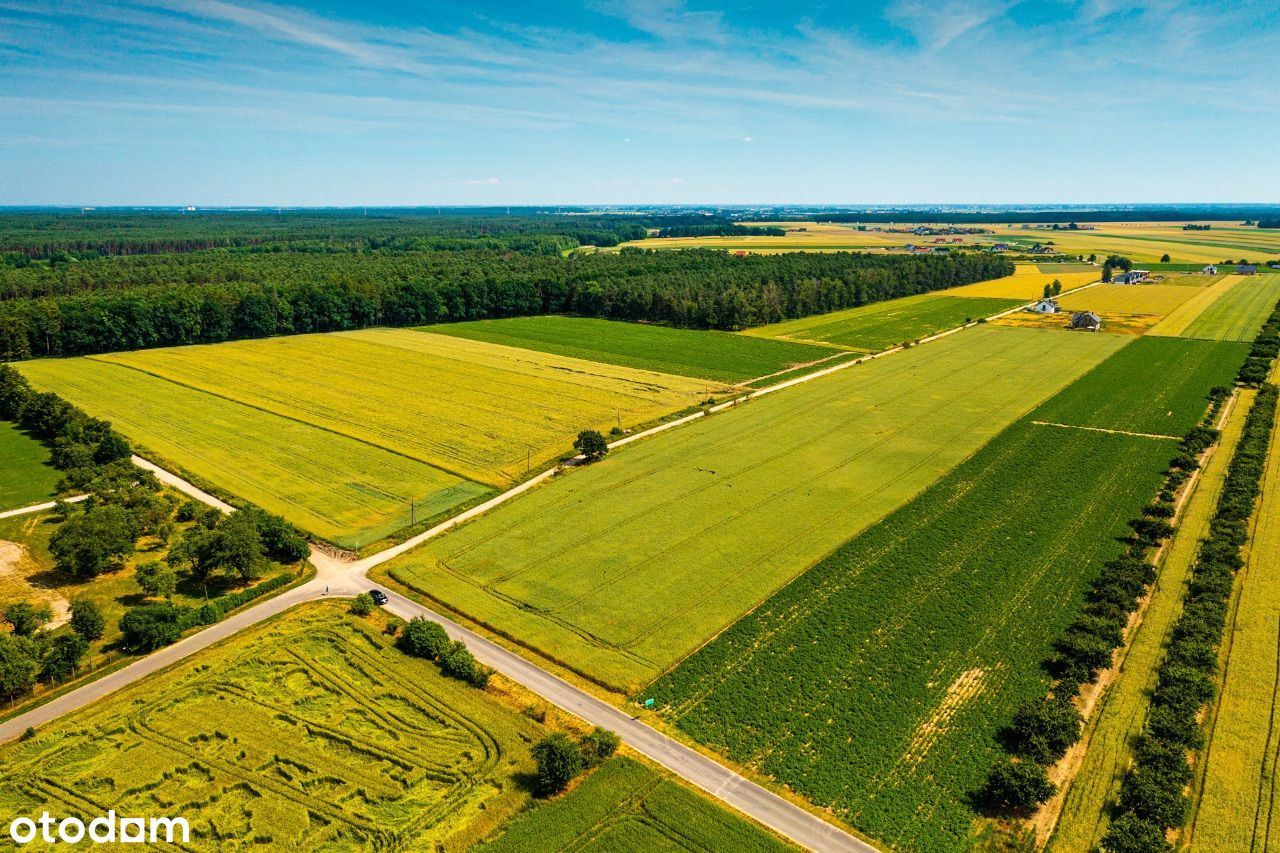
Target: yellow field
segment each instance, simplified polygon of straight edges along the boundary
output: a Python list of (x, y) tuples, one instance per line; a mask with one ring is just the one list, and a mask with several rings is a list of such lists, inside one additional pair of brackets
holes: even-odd
[(1241, 276), (1230, 275), (1223, 277), (1211, 286), (1201, 289), (1191, 298), (1170, 312), (1151, 330), (1150, 334), (1161, 336), (1180, 336), (1205, 310), (1245, 278)]
[(1058, 300), (1064, 311), (1093, 311), (1099, 313), (1133, 314), (1152, 315), (1162, 318), (1201, 292), (1200, 288), (1164, 284), (1134, 285), (1102, 284), (1077, 294), (1066, 294)]
[(1018, 264), (1014, 275), (949, 289), (944, 294), (955, 296), (1023, 299), (1030, 301), (1041, 297), (1044, 286), (1056, 280), (1060, 282), (1064, 293), (1098, 280), (1101, 272), (1055, 273), (1041, 273), (1034, 264)]
[[(1164, 254), (1169, 254), (1172, 262), (1204, 264), (1244, 258), (1257, 262), (1280, 258), (1280, 232), (1243, 226), (1236, 223), (1213, 222), (1209, 231), (1183, 231), (1183, 222), (1093, 223), (1093, 230), (1065, 230), (1004, 224), (973, 224), (991, 230), (992, 234), (962, 235), (963, 245), (987, 245), (998, 242), (1013, 243), (1013, 252), (1028, 250), (1035, 242), (1050, 243), (1062, 254), (1077, 256), (1121, 254), (1141, 264), (1157, 263)], [(785, 237), (722, 237), (650, 239), (626, 244), (671, 249), (702, 247), (759, 252), (895, 249), (909, 243), (930, 246), (935, 238), (904, 233), (888, 233), (869, 229), (901, 226), (869, 224), (865, 232), (848, 223), (778, 222), (743, 222), (743, 226), (777, 226), (789, 229)]]
[(1280, 788), (1277, 763), (1280, 751), (1280, 680), (1277, 665), (1280, 647), (1280, 431), (1273, 433), (1263, 480), (1263, 499), (1256, 514), (1245, 567), (1237, 576), (1237, 594), (1228, 630), (1229, 656), (1223, 672), (1217, 710), (1204, 754), (1205, 773), (1191, 836), (1191, 851), (1226, 853), (1232, 851), (1273, 850), (1280, 847)]
[(695, 404), (717, 388), (714, 383), (454, 337), (407, 330), (372, 329), (323, 335), (307, 335), (96, 356), (90, 360), (120, 365), (380, 447), (477, 482), (501, 486), (568, 451), (578, 430), (593, 428), (606, 432), (615, 425), (630, 427)]
[[(1133, 314), (1113, 312), (1096, 311), (1102, 321), (1101, 332), (1106, 333), (1139, 336), (1144, 334), (1159, 321), (1158, 315)], [(1028, 312), (1014, 312), (991, 322), (996, 325), (1020, 328), (1064, 329), (1069, 327), (1071, 315), (1070, 311), (1053, 314), (1039, 314)]]

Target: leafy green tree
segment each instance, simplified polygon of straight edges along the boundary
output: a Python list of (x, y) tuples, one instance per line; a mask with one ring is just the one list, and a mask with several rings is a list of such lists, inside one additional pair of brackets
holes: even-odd
[(11, 700), (30, 691), (35, 684), (41, 667), (39, 645), (29, 637), (10, 635), (0, 635), (0, 696), (7, 700)]
[(113, 430), (108, 432), (99, 442), (93, 454), (93, 461), (100, 465), (131, 458), (132, 451), (128, 443), (118, 434)]
[(588, 462), (597, 460), (607, 454), (609, 449), (607, 441), (602, 434), (595, 430), (583, 430), (578, 435), (573, 444), (574, 448), (585, 457)]
[(1010, 738), (1014, 754), (1032, 761), (1048, 764), (1058, 760), (1080, 738), (1081, 716), (1077, 708), (1069, 702), (1056, 699), (1045, 699), (1030, 702), (1021, 707), (1014, 717), (1010, 733)]
[(45, 653), (42, 663), (41, 679), (52, 682), (61, 682), (72, 676), (89, 649), (88, 641), (77, 633), (64, 633), (54, 637)]
[(253, 515), (238, 512), (227, 516), (217, 528), (214, 549), (214, 564), (217, 568), (231, 573), (243, 583), (261, 577), (266, 565), (265, 549)]
[(561, 732), (556, 732), (545, 737), (534, 746), (533, 753), (537, 766), (537, 789), (540, 796), (551, 796), (564, 790), (572, 780), (584, 770), (585, 764), (582, 751), (568, 736)]
[(104, 572), (119, 569), (126, 557), (133, 553), (138, 531), (131, 513), (120, 505), (98, 505), (68, 519), (50, 538), (49, 548), (59, 570), (84, 578), (96, 577)]
[(398, 640), (398, 646), (407, 654), (435, 661), (440, 659), (449, 650), (450, 640), (444, 628), (435, 622), (416, 616), (406, 624)]
[(89, 642), (101, 639), (105, 631), (105, 619), (99, 606), (93, 601), (87, 598), (80, 597), (73, 600), (70, 604), (70, 625), (73, 631)]
[(141, 589), (150, 596), (155, 597), (171, 598), (177, 587), (177, 573), (167, 564), (160, 561), (148, 561), (137, 566), (135, 573), (135, 579)]
[(1111, 853), (1168, 853), (1174, 849), (1166, 842), (1164, 828), (1131, 812), (1126, 812), (1112, 821), (1107, 832), (1102, 841), (1102, 849)]
[(46, 604), (33, 604), (29, 602), (17, 602), (8, 605), (3, 609), (2, 618), (11, 626), (13, 634), (20, 637), (31, 637), (54, 617), (52, 611)]
[(1171, 257), (1167, 252), (1161, 256), (1160, 263), (1171, 263)]
[(188, 608), (179, 608), (168, 602), (143, 605), (129, 609), (120, 620), (120, 626), (125, 646), (131, 651), (138, 653), (147, 653), (171, 644), (179, 639), (184, 629), (184, 617), (188, 616)]
[(1023, 814), (1031, 811), (1039, 804), (1049, 799), (1055, 791), (1055, 786), (1049, 781), (1045, 768), (1036, 762), (1005, 759), (994, 766), (981, 793), (982, 800), (994, 811)]
[(1051, 291), (1053, 296), (1058, 296), (1062, 291), (1062, 284), (1060, 280), (1056, 279), (1051, 283)]
[(352, 600), (349, 608), (349, 612), (360, 617), (366, 617), (373, 613), (376, 606), (370, 594), (368, 593), (361, 593)]

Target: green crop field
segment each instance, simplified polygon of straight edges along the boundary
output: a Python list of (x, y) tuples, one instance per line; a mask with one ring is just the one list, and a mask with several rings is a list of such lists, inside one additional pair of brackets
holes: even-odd
[(530, 470), (568, 452), (579, 429), (635, 426), (698, 403), (708, 395), (705, 381), (404, 329), (372, 329), (364, 331), (285, 337), (211, 345), (150, 350), (95, 357), (91, 360), (121, 365), (401, 454), (464, 478), (494, 486), (506, 486)]
[(36, 738), (0, 749), (0, 813), (99, 816), (112, 809), (122, 816), (180, 816), (189, 819), (195, 848), (256, 845), (264, 849), (389, 849), (411, 843), (421, 849), (463, 849), (486, 835), (528, 802), (524, 779), (534, 770), (529, 744), (545, 732), (539, 724), (459, 681), (443, 677), (434, 665), (402, 655), (371, 626), (344, 615), (336, 603), (292, 612), (42, 729)]
[(1210, 853), (1275, 849), (1280, 846), (1280, 724), (1280, 637), (1277, 630), (1280, 625), (1280, 432), (1273, 432), (1263, 482), (1263, 498), (1257, 509), (1244, 569), (1240, 572), (1224, 649), (1229, 649), (1212, 726), (1203, 755), (1204, 776), (1191, 835), (1191, 850)]
[[(1034, 411), (1031, 418), (1055, 423), (1176, 436), (1180, 437), (1198, 422), (1207, 407), (1206, 390), (1215, 386), (1232, 386), (1236, 372), (1248, 351), (1247, 343), (1194, 341), (1175, 338), (1145, 337), (1138, 339), (1103, 362), (1079, 380)], [(1132, 394), (1116, 395), (1115, 388), (1134, 389)]]
[(632, 759), (621, 757), (608, 761), (577, 787), (560, 799), (542, 805), (512, 822), (503, 836), (481, 848), (486, 853), (527, 853), (531, 851), (576, 851), (580, 853), (631, 851), (699, 851), (714, 853), (722, 851), (784, 851), (794, 849), (766, 831), (716, 805), (660, 773)]
[(1041, 666), (1055, 638), (1079, 610), (1084, 589), (1104, 560), (1118, 553), (1126, 521), (1155, 493), (1174, 441), (1037, 426), (1025, 421), (1010, 428), (932, 488), (813, 567), (645, 690), (681, 729), (699, 741), (771, 776), (895, 849), (968, 850), (975, 816), (969, 800), (1000, 753), (998, 733), (1021, 703), (1044, 693), (1050, 681)]
[(416, 498), (421, 519), (487, 494), (489, 489), (379, 447), (95, 358), (22, 362), (17, 367), (38, 389), (56, 391), (92, 415), (109, 419), (124, 434), (144, 448), (235, 495), (281, 515), (310, 532), (352, 548), (386, 535), (408, 523), (409, 501)]
[(1109, 806), (1117, 800), (1120, 785), (1130, 766), (1133, 746), (1143, 731), (1155, 682), (1155, 671), (1162, 657), (1168, 633), (1181, 610), (1184, 587), (1201, 543), (1205, 538), (1225, 480), (1227, 468), (1242, 434), (1245, 418), (1255, 392), (1244, 389), (1224, 427), (1220, 444), (1201, 474), (1177, 522), (1176, 531), (1165, 552), (1152, 595), (1114, 681), (1099, 704), (1085, 733), (1085, 754), (1065, 794), (1060, 815), (1047, 847), (1048, 853), (1072, 853), (1097, 849), (1109, 825)]
[(722, 332), (694, 330), (608, 320), (552, 315), (450, 323), (424, 327), (420, 330), (638, 369), (736, 383), (782, 371), (793, 365), (831, 356), (827, 349), (806, 344), (749, 337)]
[(964, 324), (967, 320), (977, 320), (1022, 303), (1018, 300), (991, 298), (950, 296), (929, 293), (748, 329), (743, 335), (748, 336), (811, 342), (849, 349), (876, 351)]
[(44, 445), (24, 433), (11, 423), (0, 421), (0, 511), (17, 508), (47, 501), (54, 496), (61, 472), (49, 465), (49, 451)]
[(986, 443), (993, 435), (1121, 347), (1124, 338), (983, 326), (773, 394), (645, 441), (533, 491), (387, 565), (393, 578), (610, 686), (626, 690), (647, 682), (840, 544), (898, 507)]
[(1217, 340), (1252, 341), (1280, 299), (1280, 275), (1232, 276), (1239, 281), (1220, 298), (1211, 304), (1192, 321), (1181, 334), (1185, 337)]

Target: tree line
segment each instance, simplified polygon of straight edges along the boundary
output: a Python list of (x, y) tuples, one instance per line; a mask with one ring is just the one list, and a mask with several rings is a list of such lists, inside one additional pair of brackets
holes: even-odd
[[(967, 284), (1012, 274), (1013, 262), (987, 253), (940, 256), (877, 255), (858, 253), (799, 253), (741, 257), (710, 250), (660, 252), (626, 249), (619, 253), (560, 258), (472, 253), (425, 253), (432, 265), (414, 264), (412, 254), (376, 256), (378, 263), (343, 263), (325, 255), (327, 275), (313, 279), (292, 255), (288, 264), (266, 266), (276, 274), (259, 278), (245, 273), (220, 283), (143, 285), (122, 290), (90, 290), (73, 295), (10, 299), (0, 303), (0, 356), (6, 360), (84, 354), (292, 334), (551, 313), (664, 323), (680, 327), (731, 330)], [(190, 270), (196, 255), (162, 257)]]

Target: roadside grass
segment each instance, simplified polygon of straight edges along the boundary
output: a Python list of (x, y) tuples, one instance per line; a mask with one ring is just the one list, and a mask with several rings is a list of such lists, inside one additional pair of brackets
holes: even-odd
[[(1206, 391), (1215, 386), (1232, 387), (1238, 369), (1248, 351), (1247, 343), (1196, 341), (1177, 338), (1144, 337), (1132, 342), (1036, 409), (1031, 415), (1033, 419), (1066, 424), (1182, 437), (1204, 413)], [(1116, 388), (1133, 388), (1136, 381), (1142, 387), (1129, 394), (1116, 394)]]
[(723, 332), (694, 330), (591, 318), (548, 315), (440, 324), (422, 327), (418, 330), (644, 370), (733, 383), (739, 383), (829, 356), (829, 350), (805, 344), (752, 338)]
[(548, 484), (387, 564), (392, 579), (608, 688), (628, 692), (656, 676), (839, 545), (900, 506), (975, 451), (1010, 423), (1114, 352), (1126, 341), (1112, 337), (977, 327), (928, 345), (863, 364), (681, 427)]
[(1273, 310), (1280, 295), (1280, 275), (1230, 276), (1239, 282), (1190, 322), (1182, 333), (1183, 337), (1219, 340), (1250, 341), (1254, 339)]
[(976, 816), (969, 801), (1002, 751), (997, 735), (1019, 705), (1046, 692), (1050, 679), (1040, 666), (1061, 630), (1080, 609), (1083, 592), (1103, 561), (1119, 553), (1127, 522), (1156, 489), (1176, 442), (1078, 430), (1054, 430), (1023, 421), (1011, 427), (927, 491), (807, 571), (645, 690), (689, 736), (779, 781), (894, 849), (968, 850)]
[(1058, 300), (1064, 311), (1086, 311), (1154, 315), (1162, 318), (1185, 302), (1195, 297), (1200, 290), (1192, 287), (1169, 284), (1137, 284), (1133, 285), (1101, 284), (1076, 294), (1065, 294)]
[(37, 440), (27, 435), (10, 422), (0, 421), (0, 511), (19, 508), (48, 501), (56, 495), (56, 486), (63, 474), (52, 466), (48, 449)]
[(405, 329), (369, 329), (360, 331), (281, 337), (212, 345), (159, 349), (92, 357), (96, 361), (122, 365), (390, 451), (489, 486), (504, 487), (569, 451), (578, 430), (635, 426), (696, 404), (709, 395), (706, 381)]
[(536, 850), (572, 850), (580, 853), (625, 851), (780, 851), (796, 849), (764, 829), (716, 805), (668, 776), (629, 757), (614, 757), (560, 799), (538, 805), (512, 822), (502, 835), (478, 848), (486, 853), (524, 853)]
[(36, 738), (0, 748), (5, 774), (0, 783), (0, 808), (7, 814), (75, 814), (168, 815), (188, 818), (197, 848), (252, 843), (279, 849), (383, 849), (408, 839), (432, 849), (462, 850), (487, 835), (529, 802), (528, 783), (534, 768), (529, 746), (546, 731), (536, 721), (498, 703), (491, 695), (444, 676), (430, 663), (403, 655), (369, 623), (344, 614), (345, 605), (335, 603), (294, 610), (40, 730)]
[(1018, 300), (951, 296), (948, 291), (918, 295), (747, 329), (742, 336), (800, 341), (863, 351), (877, 351), (962, 325), (968, 321), (988, 316), (1019, 304)]
[(283, 517), (313, 534), (346, 547), (357, 547), (387, 535), (407, 521), (410, 501), (415, 499), (419, 517), (439, 514), (492, 491), (488, 488), (373, 445), (117, 365), (90, 358), (23, 362), (15, 365), (38, 389), (55, 391), (92, 415), (106, 419), (157, 462), (168, 461), (215, 486)]
[(1155, 682), (1155, 671), (1163, 655), (1167, 635), (1182, 608), (1184, 586), (1219, 499), (1229, 462), (1239, 441), (1254, 392), (1244, 389), (1225, 425), (1218, 448), (1202, 471), (1196, 486), (1180, 516), (1175, 534), (1165, 553), (1148, 604), (1116, 676), (1084, 732), (1085, 753), (1080, 766), (1066, 791), (1060, 816), (1046, 847), (1048, 853), (1071, 853), (1097, 849), (1109, 825), (1109, 805), (1116, 802), (1121, 783), (1130, 767), (1133, 746), (1143, 731)]
[(1256, 510), (1244, 568), (1236, 577), (1236, 593), (1228, 619), (1229, 653), (1223, 663), (1219, 693), (1202, 758), (1203, 773), (1191, 831), (1190, 848), (1194, 851), (1266, 850), (1280, 846), (1280, 782), (1277, 765), (1280, 754), (1280, 674), (1277, 663), (1280, 659), (1280, 434), (1273, 432), (1262, 485), (1262, 499)]

